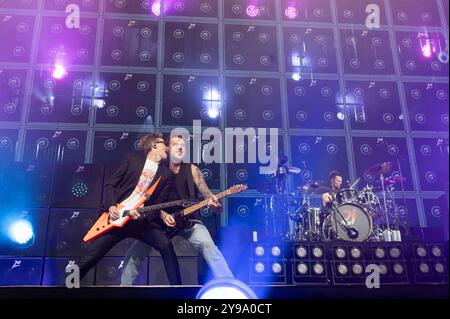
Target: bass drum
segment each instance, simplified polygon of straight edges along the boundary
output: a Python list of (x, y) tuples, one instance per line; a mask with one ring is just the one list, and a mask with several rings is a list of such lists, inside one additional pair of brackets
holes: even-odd
[[(337, 239), (355, 242), (362, 242), (367, 240), (371, 235), (373, 226), (372, 223), (372, 218), (363, 207), (357, 204), (345, 203), (338, 206), (337, 208), (340, 214), (332, 213), (325, 218), (322, 228), (322, 232), (323, 238), (327, 241)], [(350, 238), (348, 228), (352, 228), (356, 233)]]

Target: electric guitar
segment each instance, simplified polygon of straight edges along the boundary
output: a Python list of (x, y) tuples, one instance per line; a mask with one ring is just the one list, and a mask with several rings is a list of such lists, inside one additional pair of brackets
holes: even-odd
[[(180, 231), (184, 228), (188, 228), (193, 225), (185, 218), (202, 208), (208, 206), (209, 201), (210, 200), (206, 199), (204, 200), (177, 212), (172, 214), (176, 221), (176, 226), (172, 227), (166, 227), (166, 234), (169, 239), (172, 238)], [(241, 192), (247, 190), (248, 186), (246, 185), (235, 185), (224, 191), (216, 195), (218, 200), (226, 196), (236, 194)]]
[[(126, 208), (124, 205), (118, 203), (117, 208), (119, 218), (115, 220), (111, 220), (108, 212), (104, 212), (88, 232), (83, 239), (84, 242), (90, 242), (107, 232), (115, 228), (121, 228), (131, 219), (130, 212), (131, 210)], [(144, 207), (142, 206), (150, 197), (161, 179), (158, 179), (147, 192), (138, 202), (135, 209), (141, 214), (141, 218), (158, 212), (163, 209), (176, 206), (188, 207), (194, 204), (194, 201), (184, 200), (180, 200)]]

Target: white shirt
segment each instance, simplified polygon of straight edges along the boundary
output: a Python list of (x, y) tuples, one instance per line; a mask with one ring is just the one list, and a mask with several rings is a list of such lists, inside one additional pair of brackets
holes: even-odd
[(136, 208), (136, 206), (145, 194), (152, 182), (155, 176), (158, 169), (158, 163), (148, 159), (147, 158), (144, 167), (138, 182), (132, 194), (121, 203), (127, 209), (131, 209)]

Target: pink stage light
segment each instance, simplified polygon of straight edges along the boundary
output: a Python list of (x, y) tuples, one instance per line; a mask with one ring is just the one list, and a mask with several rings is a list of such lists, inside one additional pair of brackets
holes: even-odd
[(432, 56), (432, 50), (431, 45), (428, 40), (426, 43), (426, 44), (421, 47), (422, 53), (424, 57), (429, 58)]
[(288, 7), (287, 9), (286, 7), (285, 13), (286, 17), (290, 19), (294, 19), (298, 16), (298, 12), (297, 8), (293, 7)]
[(63, 65), (57, 64), (56, 64), (52, 73), (52, 77), (56, 79), (62, 79), (67, 73), (67, 72)]
[(246, 10), (247, 15), (250, 17), (255, 17), (259, 15), (259, 10), (257, 6), (253, 5), (249, 5)]
[(435, 54), (436, 52), (436, 45), (434, 39), (431, 38), (427, 36), (421, 36), (423, 37), (419, 37), (419, 41), (421, 52), (423, 57), (427, 58), (431, 58), (434, 52)]
[(156, 16), (160, 16), (161, 14), (161, 3), (159, 2), (155, 2), (154, 4), (153, 2), (151, 9), (152, 13)]

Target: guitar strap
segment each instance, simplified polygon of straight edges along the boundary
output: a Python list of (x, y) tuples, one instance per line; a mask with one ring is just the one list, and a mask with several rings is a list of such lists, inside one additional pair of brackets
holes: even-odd
[(189, 197), (190, 199), (194, 199), (196, 198), (195, 191), (195, 187), (192, 173), (192, 169), (191, 164), (187, 164), (183, 166), (185, 166), (188, 188), (189, 193)]
[[(161, 175), (148, 189), (147, 191), (134, 208), (138, 208), (142, 205), (147, 201), (149, 200), (159, 183), (161, 179)], [(156, 179), (156, 176), (155, 177)]]

